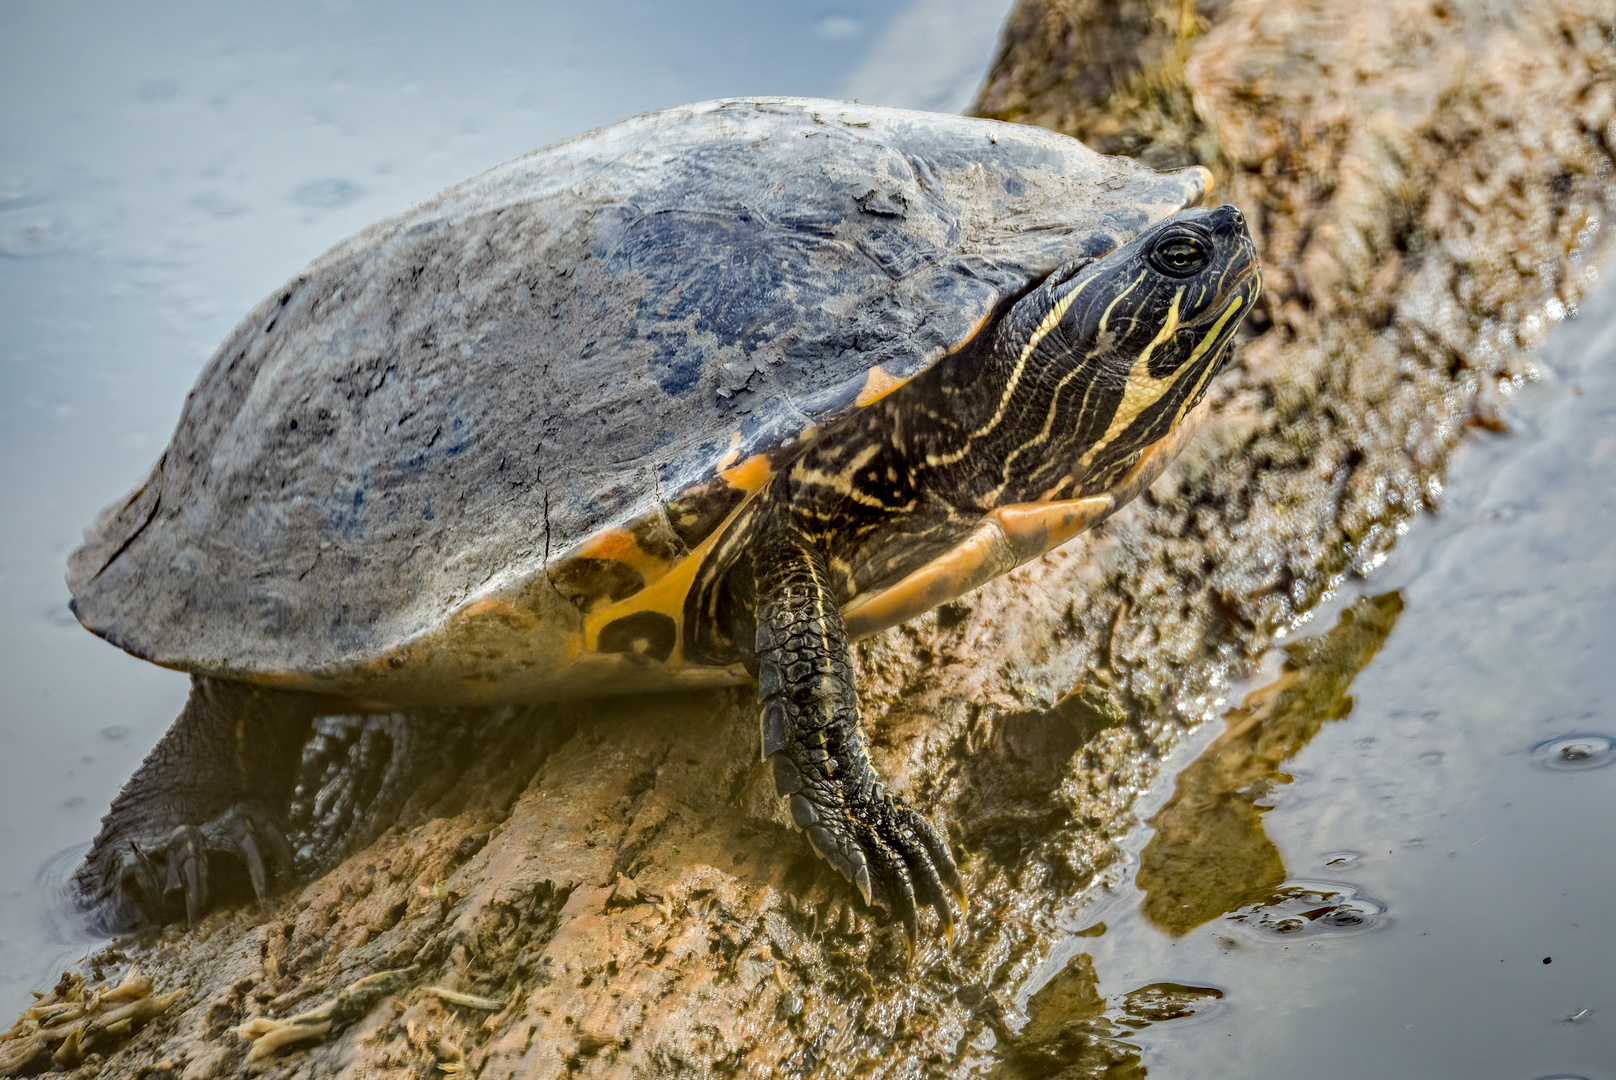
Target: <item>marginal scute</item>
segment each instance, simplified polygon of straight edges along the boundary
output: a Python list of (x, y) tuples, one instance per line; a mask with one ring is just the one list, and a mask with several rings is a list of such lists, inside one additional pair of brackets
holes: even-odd
[(861, 408), (875, 403), (905, 384), (906, 380), (896, 379), (877, 364), (869, 371), (863, 388), (855, 399), (855, 404)]
[(727, 482), (723, 476), (715, 476), (686, 490), (668, 503), (666, 510), (670, 526), (688, 549), (696, 547), (751, 494)]
[(774, 466), (766, 454), (758, 454), (721, 471), (720, 476), (734, 489), (748, 495), (754, 494), (761, 490), (774, 475)]

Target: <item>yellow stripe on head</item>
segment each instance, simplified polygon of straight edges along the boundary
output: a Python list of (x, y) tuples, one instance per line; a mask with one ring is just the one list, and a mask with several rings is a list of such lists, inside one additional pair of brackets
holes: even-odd
[(989, 434), (1002, 422), (1008, 403), (1014, 395), (1029, 359), (1044, 338), (1057, 327), (1080, 294), (1096, 277), (1090, 276), (1079, 283), (1067, 294), (1059, 299), (1038, 325), (1021, 351), (993, 416), (986, 424), (969, 435), (964, 446), (948, 454), (927, 456), (927, 464), (933, 466), (953, 464), (971, 453), (971, 442)]
[[(1218, 340), (1224, 327), (1228, 322), (1243, 305), (1245, 299), (1237, 293), (1211, 329), (1207, 336), (1194, 350), (1185, 365), (1194, 365)], [(1203, 366), (1200, 378), (1196, 386), (1181, 404), (1174, 418), (1174, 425), (1179, 423), (1212, 374), (1212, 365), (1208, 364)]]
[(1171, 340), (1179, 327), (1179, 309), (1185, 290), (1181, 286), (1175, 293), (1162, 327), (1131, 366), (1125, 381), (1123, 396), (1104, 435), (1086, 451), (1079, 463), (1080, 468), (1088, 465), (1096, 454), (1127, 429), (1142, 412), (1168, 393), (1182, 374), (1187, 365), (1181, 365), (1164, 378), (1153, 378), (1149, 372), (1149, 361), (1155, 349)]

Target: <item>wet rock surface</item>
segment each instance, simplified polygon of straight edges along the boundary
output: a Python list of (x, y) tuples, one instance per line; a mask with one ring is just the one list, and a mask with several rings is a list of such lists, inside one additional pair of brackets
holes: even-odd
[[(331, 1013), (329, 1030), (254, 1061), (262, 1076), (861, 1075), (1130, 1075), (1089, 973), (1073, 968), (1018, 1006), (1060, 929), (1060, 911), (1114, 861), (1137, 797), (1186, 728), (1207, 717), (1223, 684), (1346, 574), (1374, 566), (1411, 515), (1438, 502), (1445, 461), (1469, 426), (1499, 427), (1509, 391), (1532, 372), (1528, 350), (1579, 299), (1599, 247), (1616, 141), (1616, 6), (1590, 2), (1357, 6), (1231, 2), (1202, 6), (1138, 3), (1092, 34), (1107, 5), (1028, 2), (1015, 14), (980, 112), (1054, 127), (1158, 166), (1201, 161), (1218, 173), (1221, 197), (1246, 209), (1264, 255), (1269, 290), (1232, 369), (1217, 384), (1214, 421), (1150, 494), (1095, 533), (947, 607), (863, 644), (856, 654), (874, 761), (893, 787), (947, 823), (973, 903), (952, 947), (926, 937), (907, 966), (901, 932), (881, 923), (793, 831), (759, 754), (751, 693), (688, 694), (446, 718), (441, 772), (372, 846), (262, 911), (235, 909), (101, 957), (111, 967), (135, 958), (157, 988), (185, 993), (126, 1042), (91, 1048), (77, 1075), (234, 1076), (249, 1054), (254, 1021), (311, 1014), (376, 974), (401, 971), (379, 997)], [(1208, 995), (1181, 987), (1140, 998), (1143, 1023)]]

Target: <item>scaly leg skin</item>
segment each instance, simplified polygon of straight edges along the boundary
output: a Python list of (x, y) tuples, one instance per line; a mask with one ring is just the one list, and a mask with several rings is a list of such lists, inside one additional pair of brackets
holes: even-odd
[(771, 763), (778, 793), (788, 798), (793, 822), (806, 833), (815, 850), (857, 887), (867, 903), (884, 909), (900, 920), (911, 945), (916, 940), (916, 905), (932, 906), (950, 936), (954, 919), (949, 894), (965, 909), (964, 886), (946, 843), (931, 823), (881, 786), (869, 762), (860, 728), (857, 698), (849, 660), (847, 634), (829, 581), (824, 554), (798, 530), (784, 523), (763, 540), (753, 562), (757, 597), (756, 646), (764, 755)]
[(98, 931), (115, 933), (164, 922), (182, 912), (192, 927), (208, 906), (210, 858), (225, 854), (244, 865), (256, 895), (265, 897), (276, 879), (291, 869), (292, 851), (284, 832), (283, 819), (313, 712), (308, 696), (195, 675), (185, 710), (117, 796), (72, 884), (73, 897)]

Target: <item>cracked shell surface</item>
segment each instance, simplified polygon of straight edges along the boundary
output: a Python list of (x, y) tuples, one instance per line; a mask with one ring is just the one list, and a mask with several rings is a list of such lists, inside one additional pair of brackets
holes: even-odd
[(102, 513), (69, 563), (75, 613), (87, 627), (138, 656), (179, 669), (373, 700), (485, 702), (590, 689), (736, 681), (739, 670), (685, 668), (681, 652), (683, 599), (700, 556), (736, 511), (831, 423), (899, 386), (969, 339), (997, 307), (1064, 262), (1106, 251), (1204, 194), (1204, 169), (1162, 174), (1047, 131), (990, 121), (805, 99), (714, 101), (645, 115), (542, 149), (458, 186), (337, 246), (257, 307), (217, 351), (188, 399), (173, 441), (137, 490)]

